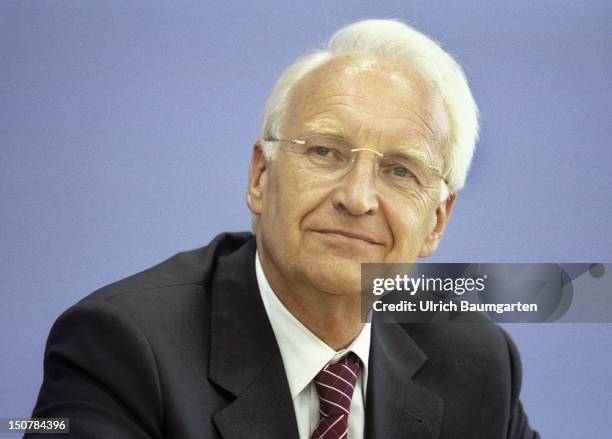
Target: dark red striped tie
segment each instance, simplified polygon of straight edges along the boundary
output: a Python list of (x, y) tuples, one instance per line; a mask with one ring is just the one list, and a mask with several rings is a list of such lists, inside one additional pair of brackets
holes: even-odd
[(350, 406), (360, 367), (360, 359), (352, 352), (343, 357), (338, 363), (328, 365), (316, 376), (314, 381), (319, 394), (320, 404), (320, 420), (311, 437), (313, 439), (337, 439), (346, 438), (348, 433), (348, 419)]

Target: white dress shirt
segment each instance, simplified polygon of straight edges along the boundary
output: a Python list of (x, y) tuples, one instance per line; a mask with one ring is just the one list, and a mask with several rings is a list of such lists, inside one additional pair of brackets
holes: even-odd
[(313, 381), (317, 374), (329, 363), (334, 363), (351, 351), (361, 359), (361, 366), (350, 408), (348, 439), (360, 439), (364, 438), (365, 407), (371, 328), (371, 323), (366, 323), (357, 338), (346, 348), (336, 352), (315, 335), (293, 316), (272, 290), (261, 267), (258, 252), (255, 259), (257, 281), (265, 309), (272, 326), (280, 351), (287, 377), (296, 417), (300, 439), (310, 439), (319, 419), (319, 396)]

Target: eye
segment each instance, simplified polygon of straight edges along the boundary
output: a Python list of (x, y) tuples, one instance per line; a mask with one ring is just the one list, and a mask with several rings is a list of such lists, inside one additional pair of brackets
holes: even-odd
[(345, 158), (344, 154), (336, 148), (327, 146), (311, 146), (307, 151), (308, 156), (309, 154), (310, 159), (315, 161), (318, 163), (326, 163), (330, 164), (332, 163), (343, 162)]
[(317, 156), (324, 157), (328, 156), (331, 151), (331, 149), (326, 147), (319, 146), (314, 148), (314, 152)]
[(405, 166), (396, 165), (391, 168), (391, 172), (394, 176), (401, 177), (409, 177), (413, 175), (411, 173)]

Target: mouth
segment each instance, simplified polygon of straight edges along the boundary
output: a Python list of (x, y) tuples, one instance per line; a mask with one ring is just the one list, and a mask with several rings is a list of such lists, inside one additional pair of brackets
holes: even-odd
[(353, 242), (363, 243), (371, 245), (382, 245), (382, 243), (371, 237), (365, 234), (355, 232), (341, 229), (315, 229), (314, 232), (325, 235), (331, 238), (337, 238), (343, 240), (350, 240)]

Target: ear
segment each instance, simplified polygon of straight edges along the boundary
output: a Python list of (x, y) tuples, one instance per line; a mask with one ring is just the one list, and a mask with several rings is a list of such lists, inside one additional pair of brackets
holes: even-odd
[(267, 178), (268, 164), (265, 158), (262, 147), (258, 141), (253, 146), (251, 161), (250, 162), (249, 173), (246, 202), (252, 213), (257, 215), (261, 214), (263, 203), (263, 196)]
[(437, 248), (440, 242), (448, 222), (451, 216), (456, 196), (454, 192), (443, 202), (438, 205), (435, 212), (435, 217), (433, 221), (433, 227), (422, 246), (420, 251), (418, 257), (423, 258), (430, 256)]

